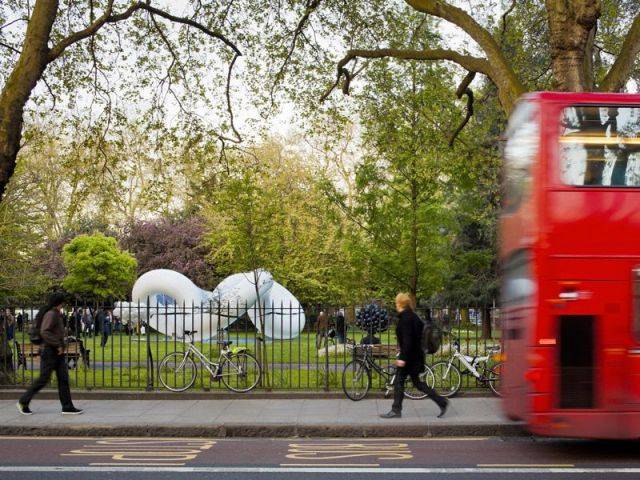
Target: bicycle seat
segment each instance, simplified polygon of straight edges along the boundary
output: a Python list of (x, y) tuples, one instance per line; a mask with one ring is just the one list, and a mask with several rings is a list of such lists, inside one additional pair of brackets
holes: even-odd
[(186, 335), (192, 335), (198, 332), (194, 330), (184, 330), (183, 334), (184, 333)]

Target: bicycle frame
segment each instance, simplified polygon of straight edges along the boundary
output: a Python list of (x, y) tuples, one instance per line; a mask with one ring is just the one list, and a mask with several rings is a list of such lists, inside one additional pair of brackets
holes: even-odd
[[(494, 353), (490, 352), (482, 356), (470, 356), (461, 354), (459, 350), (459, 344), (454, 341), (455, 350), (453, 355), (450, 359), (445, 374), (449, 374), (449, 370), (455, 359), (458, 359), (465, 368), (466, 366), (466, 371), (461, 371), (462, 374), (469, 372), (476, 378), (483, 382), (488, 380), (484, 374), (487, 368), (487, 363)], [(483, 364), (483, 373), (478, 372), (477, 367)]]
[[(219, 377), (236, 375), (238, 373), (242, 373), (242, 368), (235, 364), (227, 354), (229, 349), (225, 348), (221, 349), (219, 358), (217, 363), (213, 362), (196, 347), (191, 341), (181, 363), (180, 364), (177, 369), (178, 371), (184, 368), (185, 363), (190, 354), (196, 357), (202, 366), (213, 376)], [(231, 364), (238, 371), (234, 373), (229, 373), (225, 375), (219, 372), (219, 368), (224, 358)]]

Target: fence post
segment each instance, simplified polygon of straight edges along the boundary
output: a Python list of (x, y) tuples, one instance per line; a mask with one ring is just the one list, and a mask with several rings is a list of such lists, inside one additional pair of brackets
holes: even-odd
[(150, 332), (150, 304), (149, 297), (147, 297), (146, 308), (146, 315), (147, 357), (147, 382), (146, 391), (152, 391), (154, 388), (154, 365), (152, 351), (150, 343), (151, 339)]
[(329, 385), (329, 361), (328, 336), (328, 332), (324, 339), (325, 349), (325, 381), (324, 390), (328, 392), (330, 388)]

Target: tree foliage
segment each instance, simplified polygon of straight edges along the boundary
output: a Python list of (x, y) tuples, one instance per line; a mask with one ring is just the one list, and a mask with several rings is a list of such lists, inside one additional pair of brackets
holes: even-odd
[(120, 240), (120, 245), (134, 256), (138, 263), (138, 273), (142, 274), (153, 269), (171, 269), (182, 273), (200, 287), (209, 290), (213, 290), (222, 278), (213, 263), (208, 260), (208, 248), (204, 241), (207, 232), (205, 220), (201, 217), (196, 215), (183, 216), (164, 217), (154, 220), (140, 220), (129, 226)]
[(311, 168), (303, 163), (300, 155), (287, 151), (276, 143), (269, 143), (255, 150), (254, 155), (237, 158), (229, 175), (212, 194), (205, 210), (208, 220), (211, 257), (229, 272), (263, 269), (269, 270), (277, 280), (288, 288), (304, 302), (333, 302), (348, 299), (353, 292), (354, 276), (343, 256), (343, 241), (329, 213), (331, 206), (324, 197)]
[(71, 293), (98, 300), (125, 298), (129, 294), (136, 277), (137, 262), (134, 257), (119, 248), (116, 239), (99, 234), (92, 235), (80, 235), (65, 246), (63, 252), (63, 262), (68, 273), (63, 282), (64, 288)]

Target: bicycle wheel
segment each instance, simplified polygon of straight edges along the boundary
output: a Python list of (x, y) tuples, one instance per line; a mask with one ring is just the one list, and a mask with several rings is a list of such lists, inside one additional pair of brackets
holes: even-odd
[(488, 381), (490, 388), (495, 395), (499, 397), (502, 396), (500, 391), (501, 383), (501, 378), (503, 363), (498, 363), (492, 367), (489, 373), (488, 377)]
[(186, 356), (184, 352), (174, 352), (165, 356), (160, 363), (158, 370), (158, 376), (162, 385), (170, 391), (179, 392), (185, 391), (193, 385), (197, 376), (197, 366), (190, 355)]
[(220, 366), (221, 379), (225, 386), (230, 390), (240, 393), (248, 392), (257, 386), (260, 380), (262, 373), (261, 365), (251, 353), (243, 352), (229, 357), (229, 359), (225, 358)]
[(453, 364), (449, 362), (442, 361), (431, 365), (431, 369), (434, 375), (434, 387), (438, 394), (447, 397), (454, 396), (460, 390), (461, 384), (461, 374), (459, 369)]
[(353, 360), (345, 365), (342, 375), (342, 387), (345, 394), (350, 400), (357, 401), (363, 399), (367, 394), (371, 385), (371, 379), (370, 372), (365, 363), (360, 360)]
[[(413, 382), (408, 381), (405, 386), (405, 397), (415, 400), (426, 398), (427, 394), (417, 389), (413, 384)], [(430, 388), (434, 388), (435, 380), (434, 374), (432, 370), (429, 365), (425, 364), (422, 372), (419, 376), (421, 381), (427, 384)]]

